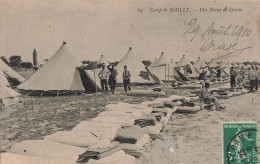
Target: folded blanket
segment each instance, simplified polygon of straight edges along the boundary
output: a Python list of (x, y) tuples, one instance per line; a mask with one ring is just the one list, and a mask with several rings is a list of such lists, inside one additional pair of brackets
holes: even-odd
[(156, 112), (158, 113), (152, 113), (148, 115), (153, 116), (156, 118), (156, 121), (160, 121), (162, 117), (163, 117), (167, 114), (160, 112)]
[(11, 153), (12, 152), (16, 154), (31, 156), (52, 159), (58, 159), (58, 158), (62, 159), (66, 159), (67, 163), (72, 163), (76, 161), (78, 157), (78, 155), (83, 153), (87, 149), (83, 148), (77, 147), (50, 141), (42, 140), (29, 140), (27, 141), (23, 141), (19, 143), (14, 144), (11, 149)]
[(191, 107), (187, 106), (178, 106), (177, 109), (176, 113), (192, 113), (190, 114), (196, 113), (200, 110), (200, 106), (195, 106)]
[(134, 126), (133, 126), (125, 128), (119, 130), (116, 137), (115, 136), (115, 141), (119, 141), (121, 143), (130, 143), (135, 144), (142, 136), (143, 138), (144, 133), (141, 131), (141, 127), (136, 125)]
[(165, 107), (163, 103), (151, 103), (153, 104), (149, 104), (148, 107), (157, 108), (164, 108)]
[(101, 139), (97, 136), (96, 136), (93, 134), (89, 136), (85, 136), (80, 134), (81, 133), (77, 133), (74, 131), (59, 131), (47, 136), (43, 139), (45, 140), (57, 142), (69, 145), (81, 147), (87, 147), (95, 144), (99, 142), (100, 140)]
[(162, 88), (155, 88), (151, 89), (154, 91), (158, 91), (158, 92), (162, 91)]
[(128, 150), (124, 150), (126, 154), (128, 154), (137, 158), (140, 158), (142, 155), (142, 151), (138, 150), (132, 150), (126, 149)]
[(122, 150), (119, 151), (106, 157), (102, 158), (98, 160), (92, 159), (89, 160), (88, 164), (123, 164), (121, 163), (126, 164), (134, 164), (135, 162), (135, 158), (129, 155), (125, 154), (126, 153)]
[(158, 135), (160, 132), (162, 128), (162, 124), (160, 122), (156, 122), (155, 126), (147, 126), (143, 128), (141, 128), (141, 131), (146, 134), (153, 135)]
[(176, 103), (171, 101), (166, 101), (162, 104), (166, 107), (169, 108), (173, 108), (174, 107)]
[(77, 134), (78, 135), (86, 137), (91, 137), (95, 136), (99, 138), (100, 139), (106, 139), (113, 140), (115, 137), (118, 130), (119, 129), (121, 128), (121, 125), (117, 124), (102, 123), (86, 121), (83, 121), (75, 127), (73, 128), (71, 132), (73, 132)]
[(89, 159), (99, 159), (110, 155), (121, 150), (118, 143), (112, 143), (114, 144), (110, 147), (103, 149), (87, 149), (87, 151), (80, 155), (79, 156), (76, 162), (79, 163), (85, 163), (89, 161)]
[(0, 163), (3, 164), (72, 164), (68, 162), (67, 161), (44, 158), (38, 157), (28, 156), (22, 155), (11, 153), (1, 153)]
[(187, 106), (192, 107), (196, 105), (192, 102), (183, 102), (182, 106)]
[(122, 124), (126, 124), (133, 125), (134, 123), (135, 118), (126, 116), (122, 117), (124, 116), (119, 117), (121, 116), (99, 116), (95, 118), (94, 118), (88, 121), (91, 121), (99, 123), (110, 123), (122, 125)]
[(165, 117), (170, 111), (169, 110), (169, 109), (170, 108), (154, 108), (152, 112), (153, 113), (163, 113)]
[(144, 146), (150, 142), (150, 136), (148, 134), (144, 134), (143, 137), (138, 140), (135, 144), (123, 143), (118, 146), (123, 150), (138, 150), (143, 149)]
[(156, 119), (156, 118), (152, 116), (145, 115), (143, 116), (139, 117), (141, 118), (136, 119), (134, 125), (138, 125), (142, 127), (148, 126), (151, 125), (155, 125)]

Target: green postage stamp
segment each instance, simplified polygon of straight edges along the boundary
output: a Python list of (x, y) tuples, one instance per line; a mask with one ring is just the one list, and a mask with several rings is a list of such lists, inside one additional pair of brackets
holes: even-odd
[(258, 153), (257, 146), (257, 123), (222, 123), (223, 148), (223, 163), (226, 164), (257, 164), (259, 159), (257, 157)]

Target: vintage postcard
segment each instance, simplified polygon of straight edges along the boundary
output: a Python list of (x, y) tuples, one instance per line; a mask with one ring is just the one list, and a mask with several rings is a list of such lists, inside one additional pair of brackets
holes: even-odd
[(259, 55), (260, 39), (260, 2), (256, 0), (237, 1), (175, 0), (54, 0), (0, 0), (0, 164), (74, 164), (78, 163), (97, 164), (253, 164), (260, 163), (260, 135), (259, 131), (260, 115), (259, 93), (260, 79), (260, 60)]

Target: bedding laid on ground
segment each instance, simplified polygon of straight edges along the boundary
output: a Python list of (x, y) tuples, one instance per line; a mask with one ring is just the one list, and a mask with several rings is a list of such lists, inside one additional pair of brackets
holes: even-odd
[(100, 160), (90, 159), (89, 162), (86, 164), (134, 164), (135, 162), (135, 158), (129, 155), (125, 154), (126, 153), (122, 150), (121, 150), (117, 152), (116, 152), (113, 154), (103, 158), (99, 159)]
[(86, 149), (74, 146), (59, 143), (50, 141), (42, 140), (29, 140), (27, 141), (23, 141), (19, 143), (14, 144), (11, 149), (11, 152), (17, 154), (29, 156), (46, 158), (49, 159), (54, 159), (60, 161), (66, 161), (72, 163), (73, 163), (78, 159), (78, 155), (84, 153)]
[[(28, 156), (16, 154), (10, 153), (1, 153), (0, 159), (0, 163), (3, 164), (70, 164), (65, 162), (67, 161), (65, 161), (53, 160), (45, 158), (37, 157)], [(69, 163), (71, 164), (73, 163)]]
[(44, 139), (45, 140), (57, 142), (69, 145), (81, 147), (87, 147), (93, 145), (97, 143), (101, 140), (98, 136), (96, 136), (93, 134), (89, 136), (85, 136), (80, 134), (81, 133), (77, 133), (70, 131), (59, 131), (51, 135), (46, 136)]
[(134, 125), (139, 125), (141, 127), (150, 126), (151, 125), (155, 125), (156, 119), (154, 116), (144, 115), (140, 117), (141, 118), (136, 119)]
[(89, 148), (84, 152), (85, 153), (80, 154), (76, 162), (79, 163), (85, 163), (89, 161), (89, 159), (96, 159), (96, 160), (106, 157), (115, 153), (121, 150), (119, 147), (119, 143), (115, 142), (109, 147), (108, 147), (101, 149), (95, 148), (97, 149)]
[(188, 113), (192, 114), (196, 113), (200, 110), (200, 106), (191, 106), (193, 107), (187, 106), (177, 106), (176, 114), (177, 113)]
[(120, 143), (129, 143), (134, 144), (141, 138), (142, 138), (145, 133), (143, 132), (142, 131), (140, 126), (136, 125), (133, 126), (124, 128), (123, 128), (119, 130), (116, 137), (115, 136), (115, 141), (118, 141)]

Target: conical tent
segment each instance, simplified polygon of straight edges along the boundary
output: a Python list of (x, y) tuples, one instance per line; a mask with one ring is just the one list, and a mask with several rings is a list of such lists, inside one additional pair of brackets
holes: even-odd
[(118, 78), (117, 79), (118, 83), (123, 83), (122, 74), (123, 76), (124, 66), (127, 66), (127, 70), (129, 70), (131, 74), (131, 83), (152, 84), (156, 83), (156, 82), (149, 72), (146, 71), (141, 59), (139, 59), (137, 55), (133, 54), (133, 51), (131, 47), (130, 47), (127, 53), (122, 59), (116, 66), (115, 69), (117, 69), (118, 74)]
[(17, 84), (18, 84), (22, 83), (25, 79), (17, 73), (4, 62), (0, 59), (0, 83), (4, 84), (4, 85), (8, 86), (10, 85), (7, 79), (9, 79), (13, 81)]
[(0, 71), (0, 84), (7, 86), (11, 86), (10, 85), (4, 72), (2, 71)]
[(97, 64), (107, 64), (107, 61), (105, 61), (104, 56), (105, 55), (101, 55), (100, 59), (97, 61)]
[(159, 59), (155, 61), (153, 65), (153, 67), (161, 66), (165, 66), (169, 64), (170, 62), (165, 56), (163, 52), (162, 52), (159, 58), (157, 58)]
[(10, 88), (5, 86), (6, 85), (0, 84), (0, 91), (1, 89), (0, 96), (0, 109), (15, 104), (19, 102), (19, 99), (18, 96), (21, 95)]
[(208, 64), (208, 65), (210, 68), (214, 68), (218, 67), (218, 65), (215, 60), (212, 59)]
[(222, 68), (227, 68), (227, 66), (222, 60), (218, 65)]
[(202, 69), (208, 66), (206, 64), (204, 61), (203, 62), (199, 56), (196, 62), (195, 62), (193, 66), (198, 69)]
[[(85, 72), (91, 80), (94, 86), (96, 86), (97, 91), (101, 91), (101, 87), (100, 78), (98, 76), (99, 71), (102, 69), (101, 66), (100, 68), (90, 69), (84, 70)], [(97, 65), (101, 64), (105, 64), (104, 65), (109, 62), (105, 61), (104, 57), (102, 54), (99, 60), (98, 59)]]
[[(176, 67), (181, 67), (179, 68), (180, 74), (181, 72), (184, 76), (191, 77), (196, 77), (197, 75), (197, 74), (194, 67), (189, 61), (184, 54), (182, 58), (181, 58), (179, 62), (177, 62)], [(191, 68), (192, 72), (191, 74), (187, 72), (187, 66), (189, 66)]]
[(226, 63), (227, 68), (231, 68), (232, 64), (229, 62)]
[(152, 63), (148, 66), (149, 69), (152, 65), (153, 67), (153, 64), (157, 61), (156, 57), (153, 61), (154, 62), (150, 62)]
[(172, 81), (176, 79), (173, 76), (174, 71), (177, 77), (178, 75), (175, 70), (174, 70), (172, 66), (174, 65), (165, 57), (163, 51), (161, 55), (161, 56), (157, 59), (151, 67), (149, 67), (149, 71), (153, 74), (158, 78), (161, 80), (170, 81)]
[(47, 63), (43, 66), (28, 79), (18, 86), (19, 89), (37, 91), (58, 91), (58, 93), (63, 93), (59, 91), (77, 91), (84, 90), (79, 71), (76, 67), (82, 65), (81, 61), (77, 59), (69, 49), (69, 46), (68, 48), (65, 41), (63, 44), (53, 56), (49, 59)]
[(183, 67), (189, 65), (190, 65), (190, 64), (187, 59), (185, 55), (184, 54), (182, 58), (181, 58), (179, 62), (177, 62), (176, 67)]
[(231, 65), (233, 65), (233, 67), (237, 68), (238, 66), (236, 62), (235, 62)]

